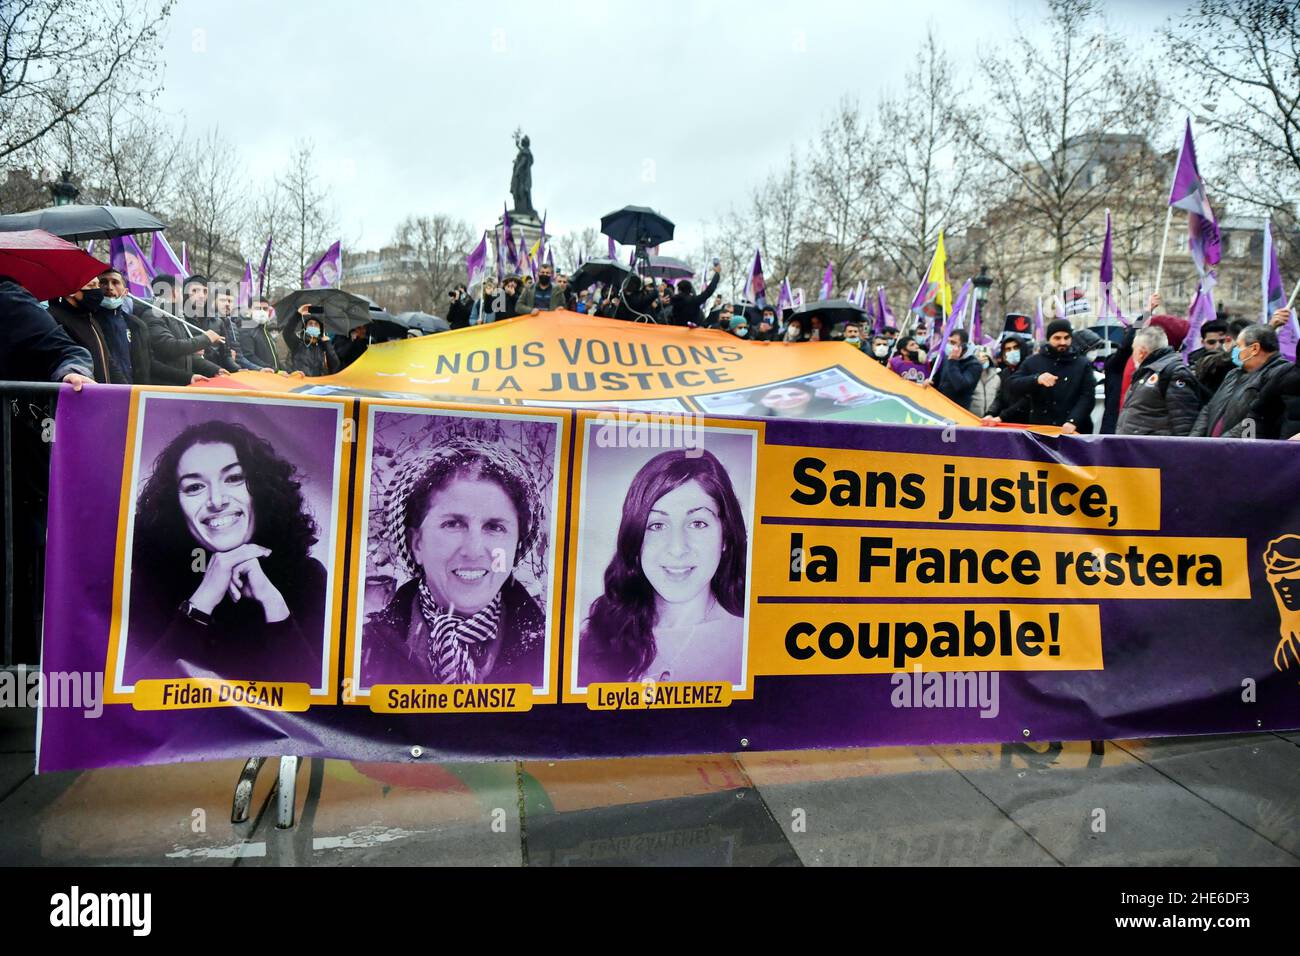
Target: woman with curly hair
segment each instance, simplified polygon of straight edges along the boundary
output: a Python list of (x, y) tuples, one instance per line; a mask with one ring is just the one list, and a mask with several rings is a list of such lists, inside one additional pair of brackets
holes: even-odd
[(730, 477), (716, 457), (708, 451), (672, 450), (656, 455), (637, 472), (625, 498), (613, 556), (604, 573), (604, 593), (591, 604), (579, 643), (579, 683), (636, 681), (648, 677), (663, 681), (725, 681), (734, 685), (743, 682), (745, 574), (747, 530)]
[(317, 527), (304, 502), (295, 466), (277, 455), (270, 443), (236, 422), (210, 421), (185, 427), (160, 453), (137, 501), (131, 574), (128, 679), (213, 675), (243, 680), (305, 681), (315, 686), (320, 680), (327, 578), (324, 567), (309, 554), (317, 538)]
[(541, 539), (544, 517), (540, 491), (524, 463), (508, 450), (471, 437), (453, 437), (407, 461), (392, 481), (386, 502), (385, 535), (400, 567), (407, 577), (386, 607), (370, 616), (363, 629), (362, 684), (455, 684), (518, 683), (539, 686), (544, 682), (545, 617), (537, 601), (514, 576), (514, 570)]

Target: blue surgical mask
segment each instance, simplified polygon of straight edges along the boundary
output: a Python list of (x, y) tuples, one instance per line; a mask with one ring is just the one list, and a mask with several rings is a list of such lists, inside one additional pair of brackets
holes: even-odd
[(1234, 365), (1239, 368), (1244, 368), (1243, 364), (1240, 346), (1234, 345), (1231, 352), (1231, 360)]
[(110, 297), (106, 296), (102, 299), (101, 306), (110, 310), (115, 310), (121, 308), (125, 300), (124, 297)]
[(1011, 350), (1005, 354), (1005, 360), (1008, 364), (1015, 365), (1020, 362), (1021, 354), (1019, 350)]
[(317, 338), (321, 335), (320, 329), (314, 326), (306, 326), (303, 333), (310, 338)]

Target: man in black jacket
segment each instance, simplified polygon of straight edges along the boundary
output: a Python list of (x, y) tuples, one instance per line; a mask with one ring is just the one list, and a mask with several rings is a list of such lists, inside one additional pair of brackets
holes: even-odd
[(1191, 369), (1183, 363), (1181, 355), (1171, 347), (1166, 331), (1158, 326), (1147, 326), (1137, 331), (1132, 342), (1132, 355), (1135, 368), (1129, 391), (1124, 399), (1118, 416), (1115, 433), (1119, 435), (1168, 436), (1188, 436), (1194, 426), (1202, 404), (1201, 390)]
[(277, 346), (278, 333), (274, 332), (271, 323), (272, 306), (268, 300), (259, 298), (252, 303), (248, 321), (242, 324), (239, 330), (239, 347), (245, 355), (268, 371), (288, 372), (287, 358), (282, 360), (280, 350)]
[(1092, 432), (1091, 412), (1095, 402), (1095, 373), (1087, 357), (1073, 349), (1072, 327), (1066, 319), (1055, 319), (1046, 326), (1047, 343), (1039, 352), (1025, 360), (1007, 384), (1013, 400), (1029, 399), (1025, 423), (1060, 426), (1064, 434)]
[(95, 381), (101, 384), (131, 384), (126, 371), (119, 366), (110, 349), (107, 332), (95, 317), (105, 295), (96, 278), (91, 280), (81, 289), (52, 302), (50, 306), (50, 314), (65, 330), (72, 339), (89, 353), (93, 361), (93, 376)]
[(953, 329), (947, 341), (947, 351), (940, 365), (934, 384), (938, 391), (963, 408), (969, 409), (973, 393), (982, 373), (981, 363), (968, 347), (969, 337), (965, 329)]
[(155, 278), (153, 285), (155, 307), (143, 315), (151, 354), (151, 372), (156, 384), (184, 385), (224, 373), (223, 369), (206, 359), (202, 353), (221, 338), (216, 331), (203, 331), (188, 325), (180, 319), (182, 304), (176, 292), (175, 278), (168, 274), (161, 274)]
[(701, 324), (700, 307), (706, 302), (716, 289), (720, 280), (721, 267), (719, 263), (713, 267), (713, 274), (702, 293), (695, 294), (690, 280), (683, 280), (677, 283), (675, 292), (671, 298), (672, 325), (683, 326), (689, 324)]
[(92, 357), (86, 349), (78, 345), (25, 288), (8, 277), (0, 276), (0, 380), (66, 382), (79, 392), (82, 385), (93, 381), (94, 365)]
[(1275, 380), (1293, 366), (1280, 355), (1277, 334), (1272, 327), (1261, 324), (1250, 324), (1239, 333), (1233, 351), (1234, 370), (1229, 373), (1216, 393), (1201, 411), (1191, 433), (1193, 437), (1217, 437), (1236, 438), (1257, 436), (1261, 420), (1270, 417), (1260, 400), (1264, 394), (1271, 391)]

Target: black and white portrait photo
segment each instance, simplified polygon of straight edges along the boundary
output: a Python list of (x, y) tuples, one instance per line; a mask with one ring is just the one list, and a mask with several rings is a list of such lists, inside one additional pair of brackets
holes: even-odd
[(557, 513), (560, 420), (549, 416), (505, 415), (373, 406), (369, 407), (364, 526), (364, 598), (358, 609), (358, 642), (352, 665), (360, 695), (376, 684), (529, 684), (541, 693), (549, 690), (554, 577), (553, 568)]
[(572, 639), (576, 642), (574, 692), (593, 682), (664, 681), (722, 681), (742, 690), (747, 684), (748, 590), (754, 502), (755, 434), (746, 430), (703, 427), (702, 443), (664, 449), (632, 448), (587, 441), (584, 461)]
[(115, 673), (117, 690), (127, 690), (138, 680), (195, 676), (306, 683), (317, 693), (325, 693), (333, 627), (331, 615), (336, 492), (339, 484), (341, 405), (312, 402), (145, 394), (140, 400), (123, 581), (122, 636)]

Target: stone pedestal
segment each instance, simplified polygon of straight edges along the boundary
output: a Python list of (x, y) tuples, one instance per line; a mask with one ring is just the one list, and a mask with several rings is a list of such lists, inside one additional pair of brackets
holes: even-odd
[[(537, 216), (510, 210), (509, 214), (511, 223), (512, 238), (517, 250), (521, 236), (523, 237), (526, 248), (530, 249), (540, 236), (542, 224)], [(495, 235), (498, 239), (503, 236), (504, 228), (504, 217), (500, 217), (495, 226)], [(520, 272), (526, 272), (526, 267), (521, 263)]]

